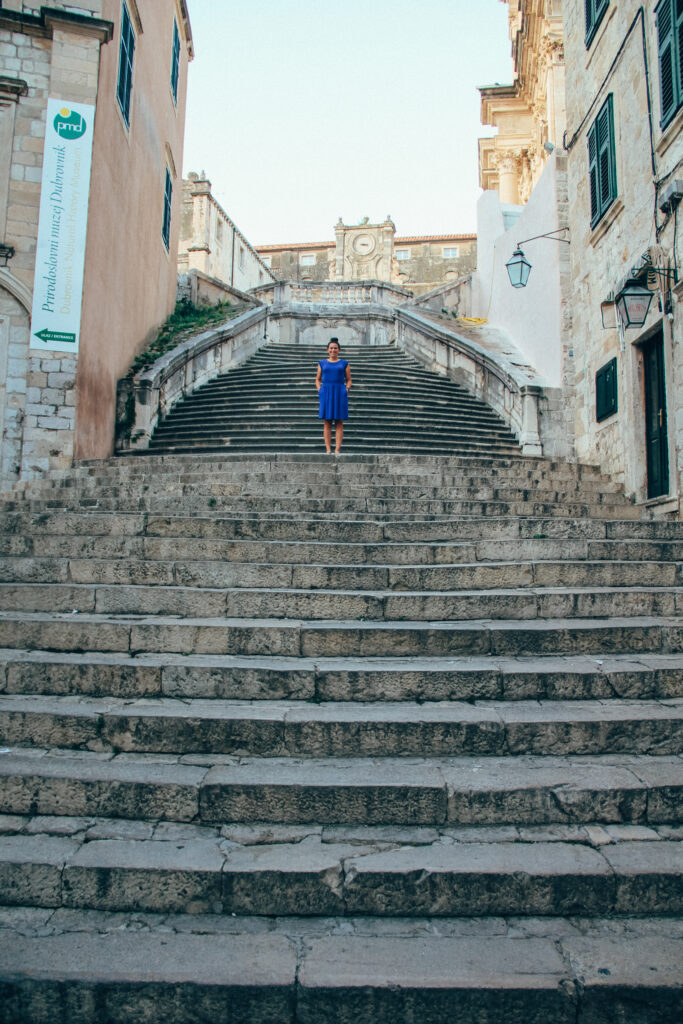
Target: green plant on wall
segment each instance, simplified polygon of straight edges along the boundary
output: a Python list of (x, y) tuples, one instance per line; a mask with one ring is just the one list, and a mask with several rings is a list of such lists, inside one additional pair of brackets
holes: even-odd
[(184, 299), (177, 303), (174, 311), (161, 326), (155, 339), (145, 350), (137, 355), (127, 375), (131, 376), (154, 363), (157, 359), (203, 329), (233, 319), (248, 308), (247, 303), (233, 304), (229, 302), (222, 302), (214, 306), (197, 306), (188, 300)]

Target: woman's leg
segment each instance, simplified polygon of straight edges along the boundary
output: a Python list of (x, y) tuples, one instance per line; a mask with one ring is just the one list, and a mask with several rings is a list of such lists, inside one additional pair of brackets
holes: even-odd
[(335, 448), (337, 452), (341, 449), (343, 437), (344, 429), (344, 421), (336, 421), (335, 440)]
[(324, 420), (324, 424), (323, 429), (325, 446), (328, 453), (331, 453), (331, 421)]

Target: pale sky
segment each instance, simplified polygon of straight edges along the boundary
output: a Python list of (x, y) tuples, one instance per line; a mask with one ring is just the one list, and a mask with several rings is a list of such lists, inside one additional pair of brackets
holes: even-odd
[(478, 188), (477, 137), (495, 133), (481, 126), (478, 86), (513, 81), (506, 4), (496, 0), (202, 0), (188, 0), (196, 54), (190, 72), (183, 172), (206, 170), (214, 195), (252, 244), (331, 240), (338, 216), (351, 225), (366, 216), (376, 223), (391, 215), (399, 236), (475, 231)]

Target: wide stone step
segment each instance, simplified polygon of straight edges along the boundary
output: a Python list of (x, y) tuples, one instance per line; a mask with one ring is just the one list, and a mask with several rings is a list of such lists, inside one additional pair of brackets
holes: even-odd
[(683, 623), (679, 617), (647, 616), (580, 619), (485, 620), (430, 622), (223, 618), (197, 619), (174, 616), (131, 616), (0, 611), (0, 647), (62, 651), (98, 651), (199, 654), (267, 655), (297, 657), (433, 657), (459, 655), (519, 655), (679, 653), (683, 652)]
[(260, 755), (270, 757), (396, 757), (528, 754), (539, 755), (631, 753), (636, 754), (683, 754), (683, 698), (654, 701), (613, 699), (605, 701), (434, 702), (417, 704), (407, 702), (302, 704), (297, 702), (212, 700), (96, 698), (6, 694), (0, 697), (0, 735), (5, 743), (21, 747), (34, 746), (142, 753)]
[[(6, 538), (27, 535), (46, 537), (70, 535), (95, 538), (120, 537), (160, 537), (238, 540), (262, 539), (289, 542), (343, 543), (373, 545), (387, 543), (403, 545), (411, 549), (418, 544), (442, 544), (467, 541), (546, 542), (553, 540), (608, 540), (618, 542), (648, 542), (640, 557), (648, 561), (649, 542), (683, 541), (683, 523), (674, 521), (612, 520), (530, 516), (520, 519), (513, 517), (496, 517), (426, 520), (415, 517), (407, 521), (388, 519), (372, 520), (334, 519), (329, 516), (260, 514), (227, 515), (221, 512), (200, 516), (168, 515), (99, 510), (61, 511), (47, 509), (42, 513), (0, 511), (0, 526)], [(597, 548), (590, 548), (591, 557), (600, 557)], [(616, 548), (615, 557), (622, 557)]]
[(437, 929), (429, 918), (392, 921), (363, 918), (332, 919), (323, 933), (317, 920), (206, 916), (199, 931), (196, 916), (180, 915), (114, 914), (69, 910), (0, 908), (0, 986), (4, 996), (0, 1016), (3, 1023), (100, 1024), (197, 1024), (198, 1020), (253, 1024), (393, 1024), (397, 1021), (418, 1021), (422, 1024), (501, 1024), (520, 1020), (528, 1024), (595, 1024), (607, 1020), (652, 1024), (654, 1010), (661, 1024), (672, 1024), (683, 1016), (680, 964), (683, 960), (680, 922), (659, 917), (583, 920), (579, 928), (572, 919), (549, 917), (537, 925), (505, 919), (439, 919)]
[(298, 511), (307, 516), (323, 515), (349, 519), (359, 517), (376, 519), (382, 517), (397, 519), (403, 516), (410, 519), (469, 517), (478, 518), (545, 517), (640, 520), (640, 508), (617, 501), (610, 503), (563, 502), (558, 504), (546, 501), (530, 502), (523, 501), (507, 502), (494, 500), (444, 501), (439, 500), (351, 498), (278, 498), (239, 496), (218, 496), (193, 492), (182, 495), (163, 496), (156, 490), (150, 489), (146, 493), (116, 494), (105, 496), (96, 492), (89, 496), (63, 494), (22, 501), (7, 501), (3, 509), (8, 512), (21, 510), (39, 513), (62, 508), (73, 511), (84, 510), (122, 512), (144, 511), (158, 515), (188, 515), (193, 512), (206, 513), (214, 508), (221, 516), (244, 516), (250, 513), (294, 517)]
[(661, 839), (615, 843), (595, 848), (583, 843), (545, 842), (500, 842), (437, 841), (428, 845), (378, 842), (326, 842), (314, 835), (295, 842), (259, 846), (239, 846), (220, 836), (170, 841), (159, 839), (95, 839), (84, 843), (75, 837), (11, 835), (0, 838), (0, 891), (6, 904), (129, 912), (331, 916), (357, 915), (420, 917), (554, 916), (659, 915), (683, 914), (683, 842)]
[[(483, 540), (479, 543), (464, 541), (429, 543), (384, 542), (372, 544), (340, 541), (333, 543), (312, 540), (290, 541), (219, 539), (202, 536), (201, 526), (193, 537), (130, 536), (74, 533), (66, 536), (41, 532), (0, 536), (0, 552), (5, 560), (0, 569), (6, 579), (29, 578), (27, 573), (45, 571), (52, 565), (56, 573), (64, 571), (63, 563), (87, 559), (102, 565), (102, 571), (116, 571), (111, 565), (112, 560), (132, 560), (131, 569), (146, 562), (233, 563), (301, 566), (308, 565), (342, 567), (384, 567), (388, 574), (392, 567), (403, 566), (414, 571), (457, 567), (463, 570), (516, 560), (522, 563), (549, 565), (564, 555), (570, 565), (592, 563), (601, 572), (610, 572), (605, 567), (613, 560), (621, 566), (641, 565), (662, 567), (663, 574), (656, 579), (665, 583), (673, 570), (678, 577), (683, 559), (683, 543), (675, 541), (595, 541), (579, 538), (547, 538)], [(26, 559), (35, 561), (33, 568), (22, 564)]]
[(509, 561), (498, 563), (418, 566), (317, 564), (303, 559), (298, 563), (198, 559), (170, 561), (166, 559), (124, 558), (105, 559), (86, 555), (82, 558), (5, 557), (0, 565), (0, 582), (148, 585), (177, 586), (200, 588), (283, 588), (412, 591), (452, 591), (522, 587), (673, 587), (681, 582), (682, 564), (673, 562), (635, 561)]
[[(465, 622), (482, 619), (532, 621), (538, 619), (604, 618), (611, 616), (656, 616), (675, 617), (683, 611), (683, 597), (676, 587), (575, 587), (531, 586), (511, 588), (446, 591), (404, 591), (323, 589), (319, 589), (267, 586), (208, 587), (171, 585), (118, 584), (0, 583), (0, 611), (15, 611), (150, 616), (176, 615), (181, 617), (242, 619), (246, 618), (331, 620), (335, 615), (349, 619), (397, 622)], [(277, 574), (270, 566), (271, 582), (277, 582)], [(280, 571), (290, 572), (286, 565)]]
[(112, 753), (35, 748), (14, 748), (0, 759), (0, 814), (97, 816), (191, 822), (214, 825), (262, 822), (291, 825), (310, 824), (468, 826), (608, 823), (650, 825), (679, 823), (683, 804), (683, 760), (680, 756), (610, 755), (431, 758), (274, 758), (199, 754), (187, 755)]
[(0, 689), (9, 694), (89, 695), (122, 698), (164, 697), (235, 700), (388, 701), (502, 700), (509, 701), (540, 700), (642, 699), (647, 700), (683, 697), (683, 676), (681, 654), (604, 655), (599, 658), (585, 656), (513, 658), (496, 657), (402, 658), (298, 658), (219, 655), (142, 654), (135, 657), (115, 653), (29, 651), (0, 649)]

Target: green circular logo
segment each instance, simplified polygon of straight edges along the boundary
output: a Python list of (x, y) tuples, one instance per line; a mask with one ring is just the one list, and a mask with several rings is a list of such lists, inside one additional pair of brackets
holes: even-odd
[(55, 130), (61, 138), (72, 140), (80, 138), (86, 132), (86, 123), (84, 118), (80, 114), (63, 106), (55, 117), (53, 122)]

